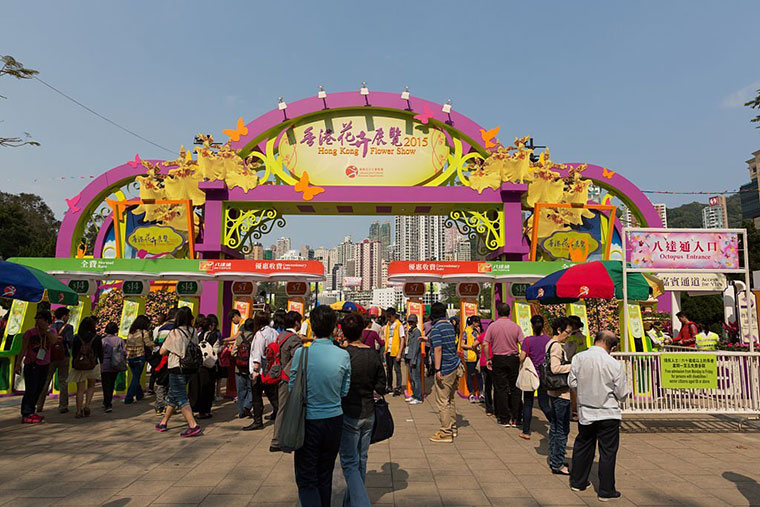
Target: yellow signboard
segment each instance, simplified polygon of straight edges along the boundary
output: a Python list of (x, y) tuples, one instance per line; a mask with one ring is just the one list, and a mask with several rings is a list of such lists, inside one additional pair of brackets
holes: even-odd
[(660, 365), (663, 388), (684, 389), (717, 389), (717, 368), (716, 355), (708, 353), (671, 353), (660, 355)]
[(279, 145), (279, 153), (285, 167), (298, 177), (307, 169), (311, 183), (319, 185), (365, 186), (412, 186), (423, 182), (439, 174), (447, 161), (450, 150), (444, 132), (402, 116), (369, 114), (363, 115), (339, 112), (298, 126), (282, 135)]
[(556, 259), (568, 259), (579, 262), (585, 261), (589, 255), (595, 252), (600, 246), (598, 241), (590, 234), (585, 232), (568, 231), (564, 231), (553, 234), (544, 240), (542, 244), (543, 248)]
[(531, 309), (530, 305), (524, 302), (516, 301), (514, 304), (514, 309), (515, 321), (521, 328), (525, 336), (529, 336), (533, 334), (530, 320), (531, 318)]
[(150, 254), (154, 255), (172, 253), (178, 250), (184, 243), (184, 237), (172, 227), (156, 225), (147, 225), (135, 229), (127, 238), (127, 243), (134, 248), (138, 250), (143, 250)]

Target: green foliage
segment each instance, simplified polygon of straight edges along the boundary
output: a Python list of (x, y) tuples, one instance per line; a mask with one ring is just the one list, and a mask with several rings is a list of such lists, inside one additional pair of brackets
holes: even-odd
[(681, 300), (682, 304), (681, 309), (691, 320), (697, 323), (706, 323), (712, 328), (719, 328), (724, 318), (724, 310), (722, 297), (718, 295), (690, 296), (686, 293), (682, 293)]
[[(753, 109), (760, 109), (760, 90), (757, 90), (758, 95), (754, 99), (747, 102), (744, 105)], [(760, 123), (760, 115), (758, 115), (750, 121), (754, 123)], [(756, 128), (760, 128), (759, 124)]]
[[(702, 228), (702, 210), (707, 204), (695, 201), (678, 207), (667, 209), (668, 223), (668, 227), (675, 228)], [(728, 227), (742, 227), (741, 203), (739, 194), (735, 194), (726, 198), (727, 211), (728, 217)]]
[(5, 259), (16, 256), (43, 257), (52, 257), (55, 253), (56, 238), (60, 224), (47, 204), (38, 196), (34, 194), (22, 193), (18, 195), (0, 192), (0, 257)]

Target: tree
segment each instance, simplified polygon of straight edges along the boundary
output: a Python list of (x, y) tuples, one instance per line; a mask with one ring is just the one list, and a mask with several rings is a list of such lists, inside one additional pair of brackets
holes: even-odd
[(38, 196), (34, 194), (22, 193), (18, 195), (0, 192), (0, 257), (5, 259), (16, 256), (45, 257), (52, 257), (55, 253), (56, 240), (60, 223), (55, 217), (49, 206)]
[[(753, 109), (760, 109), (760, 89), (757, 91), (758, 95), (754, 99), (747, 102), (744, 105)], [(751, 120), (751, 122), (756, 123), (760, 123), (760, 114)], [(760, 124), (755, 127), (760, 129)]]
[(760, 270), (760, 231), (757, 230), (753, 221), (745, 221), (743, 227), (747, 229), (747, 248), (749, 260), (749, 267), (751, 272), (753, 271)]
[[(1, 67), (0, 68), (0, 77), (6, 75), (20, 79), (32, 79), (38, 72), (38, 71), (24, 67), (22, 63), (17, 61), (11, 56), (0, 56)], [(24, 137), (4, 137), (0, 136), (0, 146), (7, 147), (18, 147), (26, 145), (39, 146), (38, 142), (31, 140), (31, 135), (25, 131)], [(1, 95), (0, 98), (7, 98)]]

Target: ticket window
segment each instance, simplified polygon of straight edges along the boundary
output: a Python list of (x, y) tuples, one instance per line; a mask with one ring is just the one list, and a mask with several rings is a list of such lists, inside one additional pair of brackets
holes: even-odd
[[(460, 299), (460, 324), (458, 349), (465, 362), (471, 362), (474, 356), (476, 363), (479, 355), (474, 351), (464, 350), (462, 347), (467, 337), (465, 334), (468, 318), (479, 314), (478, 303), (478, 297), (480, 293), (480, 285), (477, 283), (466, 282), (457, 284), (457, 295)], [(473, 378), (470, 380), (473, 388), (473, 393), (468, 386), (468, 372), (463, 376), (459, 381), (459, 391), (462, 396), (479, 395), (479, 378)], [(477, 343), (474, 336), (473, 344)], [(478, 377), (475, 373), (472, 377)]]
[[(129, 334), (129, 330), (137, 317), (145, 313), (145, 305), (146, 297), (150, 291), (150, 284), (148, 281), (136, 280), (125, 280), (122, 285), (122, 290), (124, 294), (124, 300), (118, 334), (122, 339), (126, 340)], [(114, 391), (114, 395), (121, 396), (125, 395), (132, 376), (131, 370), (127, 369), (127, 371), (119, 373), (116, 379)], [(142, 374), (145, 377), (145, 368)]]
[(297, 311), (303, 318), (305, 313), (306, 299), (309, 293), (309, 284), (301, 281), (291, 281), (286, 283), (286, 294), (288, 298), (288, 303), (287, 307), (288, 311)]
[[(232, 309), (237, 310), (240, 314), (241, 318), (238, 324), (232, 323), (231, 327), (231, 331), (226, 347), (231, 348), (232, 346), (231, 339), (237, 335), (244, 322), (248, 319), (252, 317), (256, 292), (257, 288), (257, 284), (250, 281), (234, 281), (231, 285), (231, 289), (233, 298), (232, 305)], [(237, 394), (236, 387), (234, 358), (230, 358), (229, 364), (226, 365), (227, 371), (227, 377), (225, 398), (234, 398)]]

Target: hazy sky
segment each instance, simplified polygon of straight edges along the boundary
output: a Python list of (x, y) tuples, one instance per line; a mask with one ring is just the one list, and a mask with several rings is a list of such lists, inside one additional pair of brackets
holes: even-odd
[[(646, 190), (711, 191), (734, 189), (749, 180), (745, 160), (760, 147), (760, 132), (748, 123), (753, 113), (742, 105), (760, 85), (758, 2), (452, 2), (298, 2), (66, 2), (16, 2), (4, 6), (0, 49), (40, 72), (41, 78), (102, 114), (175, 152), (201, 131), (219, 135), (241, 115), (248, 121), (275, 107), (279, 95), (291, 101), (315, 94), (320, 83), (330, 91), (357, 90), (362, 80), (373, 90), (399, 92), (408, 84), (412, 94), (442, 103), (451, 97), (454, 108), (487, 127), (501, 125), (501, 140), (528, 134), (551, 147), (553, 159), (560, 162), (591, 162), (615, 169)], [(35, 81), (17, 81), (0, 79), (0, 133), (8, 135), (29, 131), (43, 146), (0, 150), (0, 191), (39, 193), (62, 216), (65, 198), (78, 194), (86, 180), (53, 178), (97, 175), (140, 154), (142, 158), (169, 158), (173, 156), (112, 126)], [(292, 235), (295, 244), (333, 245), (347, 234), (364, 238), (370, 218), (289, 219), (287, 228), (273, 235)], [(651, 196), (653, 201), (673, 205), (693, 200), (693, 196)]]

